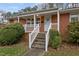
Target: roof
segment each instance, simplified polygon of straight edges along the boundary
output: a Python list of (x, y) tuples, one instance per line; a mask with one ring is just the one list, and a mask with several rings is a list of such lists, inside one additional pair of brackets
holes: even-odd
[(79, 8), (67, 8), (69, 9), (60, 10), (60, 13), (66, 13), (64, 12), (68, 13), (79, 12)]
[[(8, 18), (20, 17), (18, 16), (24, 15), (33, 14), (41, 12), (54, 11), (59, 9), (57, 8), (49, 8), (51, 9), (46, 9), (35, 11), (30, 12), (26, 12), (20, 13), (14, 16)], [(66, 12), (70, 13), (68, 12), (79, 10), (79, 8), (70, 8), (66, 9), (61, 9), (59, 10), (61, 14), (62, 13)]]
[(29, 14), (36, 13), (49, 11), (58, 10), (58, 8), (49, 8), (51, 9), (46, 9), (35, 11), (28, 12), (20, 13), (18, 14), (20, 15)]
[(32, 14), (36, 13), (49, 11), (58, 10), (58, 8), (49, 8), (51, 9), (46, 9), (35, 11), (28, 12), (18, 13), (17, 15), (9, 17), (10, 18), (19, 17), (17, 16), (23, 15)]

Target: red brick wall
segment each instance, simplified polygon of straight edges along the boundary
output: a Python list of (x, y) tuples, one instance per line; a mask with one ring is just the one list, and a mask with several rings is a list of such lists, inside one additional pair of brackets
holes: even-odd
[[(19, 23), (23, 24), (22, 25), (26, 24), (26, 19), (20, 18), (19, 19)], [(18, 19), (16, 18), (11, 19), (9, 21), (10, 23), (14, 23), (18, 22)]]
[(69, 22), (69, 13), (64, 13), (66, 14), (61, 14), (60, 17), (60, 30), (62, 37), (64, 37), (65, 38), (67, 33), (67, 29)]
[[(66, 36), (67, 28), (67, 27), (69, 23), (69, 13), (64, 13), (66, 14), (61, 14), (60, 17), (60, 32), (63, 37), (65, 37)], [(52, 15), (51, 18), (52, 20), (51, 21), (52, 23), (56, 23), (57, 21), (57, 15)]]
[(19, 22), (23, 25), (24, 24), (26, 24), (26, 19), (20, 18)]
[(17, 19), (9, 19), (9, 22), (12, 23), (16, 23), (17, 21)]

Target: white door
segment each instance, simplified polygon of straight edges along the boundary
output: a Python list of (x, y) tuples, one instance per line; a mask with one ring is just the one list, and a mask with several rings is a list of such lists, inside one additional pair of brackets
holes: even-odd
[(45, 22), (44, 24), (45, 26), (44, 27), (46, 32), (48, 30), (50, 23), (50, 16), (46, 16), (45, 18)]

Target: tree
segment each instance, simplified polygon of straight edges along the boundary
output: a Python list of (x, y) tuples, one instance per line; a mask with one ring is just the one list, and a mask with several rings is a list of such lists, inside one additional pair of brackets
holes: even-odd
[(8, 17), (12, 15), (12, 13), (11, 12), (7, 12), (6, 15)]
[(18, 11), (21, 13), (24, 12), (28, 12), (32, 11), (32, 8), (31, 7), (27, 7)]
[(35, 11), (39, 8), (35, 5), (32, 9), (31, 7), (32, 11)]
[(13, 12), (12, 15), (13, 16), (17, 15), (19, 13), (17, 12)]
[(27, 7), (26, 10), (26, 12), (28, 12), (32, 11), (31, 7)]

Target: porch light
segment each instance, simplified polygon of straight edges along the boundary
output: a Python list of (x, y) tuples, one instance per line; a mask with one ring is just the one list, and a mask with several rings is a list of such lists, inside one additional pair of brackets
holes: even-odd
[(38, 14), (37, 15), (38, 17)]

